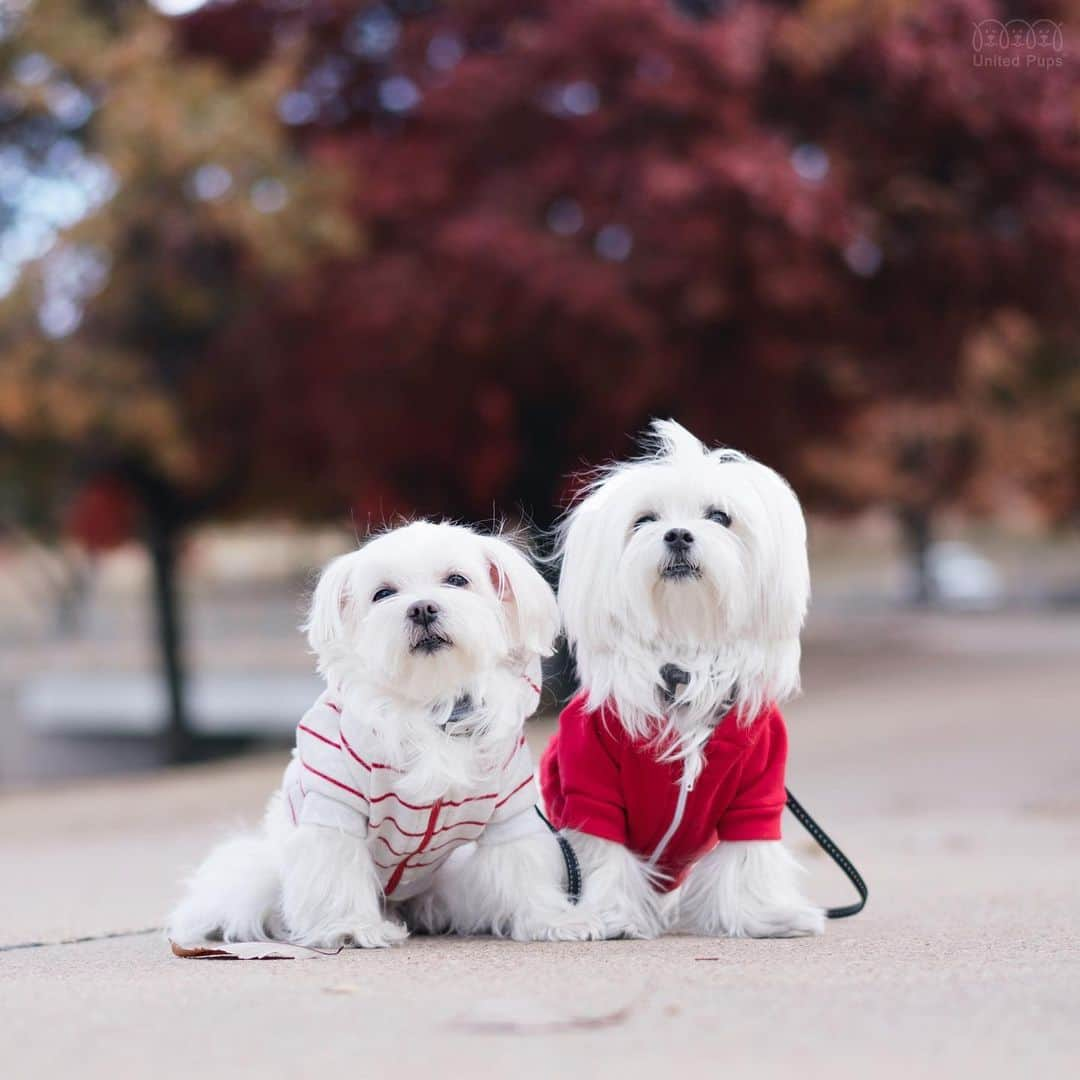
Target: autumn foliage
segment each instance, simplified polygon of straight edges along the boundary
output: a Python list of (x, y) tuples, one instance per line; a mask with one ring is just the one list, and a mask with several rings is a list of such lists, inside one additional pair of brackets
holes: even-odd
[(629, 436), (655, 415), (674, 415), (707, 439), (738, 445), (786, 472), (810, 507), (894, 506), (916, 553), (925, 550), (932, 513), (945, 504), (1064, 520), (1080, 504), (1080, 219), (1076, 65), (1063, 39), (1076, 24), (1059, 3), (1027, 12), (988, 1), (460, 0), (233, 0), (169, 21), (138, 0), (37, 0), (0, 9), (0, 497), (5, 517), (66, 528), (97, 549), (137, 532), (148, 546), (169, 712), (168, 756), (190, 757), (176, 566), (186, 528), (204, 519), (260, 514), (377, 524), (399, 512), (484, 518), (521, 511), (548, 525), (581, 466), (629, 450)]
[[(119, 470), (171, 490), (179, 521), (246, 512), (379, 520), (401, 510), (483, 518), (518, 507), (548, 523), (578, 467), (628, 449), (627, 436), (653, 415), (676, 415), (704, 436), (742, 446), (789, 473), (808, 502), (853, 507), (876, 501), (936, 505), (960, 499), (991, 513), (1017, 491), (1050, 517), (1066, 516), (1078, 503), (1076, 313), (1080, 296), (1080, 210), (1076, 204), (1075, 64), (1052, 43), (1025, 45), (1021, 67), (977, 66), (972, 28), (1004, 9), (982, 0), (931, 3), (707, 3), (623, 0), (374, 4), (350, 0), (293, 5), (236, 0), (173, 22), (165, 47), (161, 21), (135, 15), (92, 56), (69, 39), (66, 63), (116, 84), (84, 136), (121, 160), (125, 180), (104, 216), (113, 275), (76, 334), (41, 347), (30, 320), (13, 321), (17, 367), (0, 391), (0, 427), (9, 444), (54, 433), (96, 470)], [(269, 214), (252, 214), (246, 195), (261, 176), (282, 176), (289, 201)], [(223, 164), (232, 188), (192, 201), (188, 177)], [(77, 425), (49, 411), (66, 387), (82, 411)], [(118, 392), (163, 412), (116, 409)], [(1066, 18), (1052, 3), (1030, 17)]]
[[(923, 5), (801, 4), (692, 5), (638, 0), (459, 3), (411, 18), (402, 8), (339, 3), (306, 23), (305, 75), (290, 101), (297, 141), (314, 160), (332, 160), (354, 178), (349, 204), (371, 243), (365, 253), (284, 290), (273, 306), (221, 338), (220, 362), (238, 373), (224, 429), (259, 462), (260, 498), (329, 513), (349, 502), (361, 516), (406, 508), (480, 516), (515, 503), (547, 522), (577, 466), (627, 449), (626, 435), (655, 414), (676, 414), (705, 436), (745, 447), (788, 472), (809, 500), (854, 507), (874, 500), (947, 502), (976, 492), (984, 511), (1017, 486), (1047, 494), (1045, 449), (1003, 455), (991, 432), (1016, 424), (1044, 431), (1063, 456), (1053, 499), (1040, 503), (1060, 515), (1076, 503), (1075, 313), (1080, 292), (1080, 240), (1071, 66), (987, 70), (973, 65), (972, 25), (997, 9), (968, 0)], [(206, 24), (238, 26), (244, 6), (210, 11), (187, 30), (196, 52), (216, 48)], [(1049, 382), (1028, 381), (1038, 351), (1060, 355)], [(260, 62), (260, 42), (249, 38), (234, 56), (241, 67)], [(1035, 47), (1030, 55), (1050, 62), (1053, 47)]]

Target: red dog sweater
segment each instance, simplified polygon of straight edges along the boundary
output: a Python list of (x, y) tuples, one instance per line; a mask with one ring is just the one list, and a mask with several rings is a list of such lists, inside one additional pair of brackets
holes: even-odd
[(557, 828), (570, 828), (620, 844), (649, 861), (665, 876), (668, 891), (680, 885), (695, 862), (722, 841), (778, 840), (785, 801), (786, 728), (779, 709), (767, 705), (750, 725), (740, 725), (733, 711), (722, 720), (704, 748), (703, 769), (692, 784), (685, 782), (683, 761), (659, 761), (656, 739), (634, 739), (626, 733), (612, 707), (606, 705), (593, 712), (586, 711), (586, 693), (579, 693), (562, 712), (558, 730), (543, 754), (538, 775), (548, 816)]

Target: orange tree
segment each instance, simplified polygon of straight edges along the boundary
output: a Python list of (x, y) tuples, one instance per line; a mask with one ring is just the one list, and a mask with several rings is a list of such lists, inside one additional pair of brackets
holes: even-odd
[(37, 0), (32, 6), (12, 6), (0, 24), (2, 213), (0, 217), (0, 338), (0, 459), (4, 515), (46, 530), (68, 521), (88, 544), (107, 547), (137, 529), (151, 553), (164, 672), (169, 685), (172, 750), (181, 755), (187, 741), (175, 575), (178, 542), (187, 526), (209, 515), (233, 512), (244, 500), (247, 460), (216, 456), (215, 420), (206, 404), (207, 386), (230, 379), (212, 347), (226, 326), (264, 308), (281, 281), (299, 276), (306, 266), (354, 252), (358, 231), (342, 213), (334, 175), (300, 159), (278, 121), (275, 102), (295, 78), (295, 62), (284, 52), (239, 78), (208, 58), (186, 57), (177, 49), (171, 26), (140, 3), (83, 4), (72, 0)]

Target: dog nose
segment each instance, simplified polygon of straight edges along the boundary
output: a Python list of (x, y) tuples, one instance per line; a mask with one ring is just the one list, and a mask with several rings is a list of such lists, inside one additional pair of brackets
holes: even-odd
[(439, 606), (429, 601), (422, 601), (411, 604), (407, 610), (407, 618), (415, 624), (425, 629), (437, 620), (440, 613)]
[(693, 534), (687, 529), (674, 528), (667, 531), (664, 535), (664, 541), (670, 547), (677, 550), (683, 550), (690, 547), (694, 540)]

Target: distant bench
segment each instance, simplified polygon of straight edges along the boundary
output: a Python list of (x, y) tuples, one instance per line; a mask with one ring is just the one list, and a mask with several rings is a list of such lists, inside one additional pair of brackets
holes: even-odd
[[(142, 673), (69, 672), (36, 675), (22, 682), (17, 695), (17, 712), (34, 733), (54, 735), (154, 735), (161, 732), (168, 712), (165, 688), (160, 678)], [(192, 734), (210, 736), (291, 736), (297, 722), (323, 689), (322, 680), (314, 676), (247, 673), (194, 675), (187, 684), (187, 703)]]

